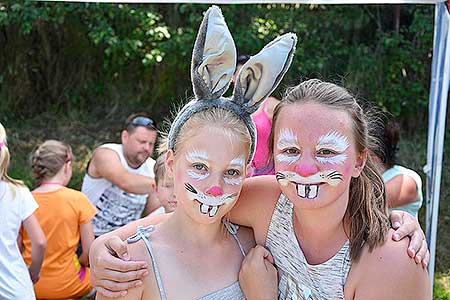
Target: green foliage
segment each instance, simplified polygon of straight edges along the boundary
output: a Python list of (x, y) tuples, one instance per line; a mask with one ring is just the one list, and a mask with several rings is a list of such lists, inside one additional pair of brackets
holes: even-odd
[[(156, 5), (42, 2), (16, 2), (0, 0), (0, 66), (0, 113), (10, 120), (38, 115), (44, 113), (74, 115), (85, 119), (86, 114), (111, 119), (124, 116), (134, 110), (148, 110), (161, 118), (168, 113), (168, 108), (191, 95), (189, 68), (192, 46), (203, 12), (209, 5), (179, 4)], [(425, 115), (428, 99), (433, 29), (433, 6), (404, 5), (395, 13), (398, 6), (380, 5), (341, 5), (259, 4), (255, 5), (225, 5), (222, 9), (234, 38), (239, 53), (255, 54), (268, 42), (279, 35), (289, 31), (295, 31), (299, 38), (295, 59), (280, 89), (306, 78), (317, 77), (345, 84), (360, 96), (373, 102), (398, 117), (420, 121), (415, 115)], [(419, 124), (411, 124), (412, 129)]]

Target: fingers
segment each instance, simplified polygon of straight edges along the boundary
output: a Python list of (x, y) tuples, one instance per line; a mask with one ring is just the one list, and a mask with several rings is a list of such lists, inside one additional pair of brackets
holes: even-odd
[(403, 215), (401, 211), (392, 211), (390, 215), (390, 219), (392, 227), (392, 228), (397, 229), (400, 227), (403, 222)]
[(424, 259), (422, 261), (422, 267), (426, 269), (427, 268), (428, 268), (430, 257), (430, 252), (427, 250), (429, 249), (427, 249)]
[(101, 275), (97, 274), (96, 273), (96, 277), (98, 277), (99, 281), (104, 280), (115, 281), (113, 282), (127, 283), (132, 282), (136, 280), (141, 280), (146, 276), (148, 275), (148, 270), (146, 269), (142, 269), (130, 271), (123, 272), (114, 270), (104, 269), (103, 268)]
[[(422, 243), (420, 248), (417, 252), (415, 256), (415, 262), (418, 264), (422, 263), (425, 258), (428, 251), (427, 247), (427, 243), (426, 240), (422, 240)], [(425, 263), (426, 266), (429, 263)]]
[(101, 287), (96, 287), (96, 289), (97, 293), (102, 295), (107, 298), (115, 299), (117, 298), (124, 297), (127, 293), (127, 291), (123, 291), (117, 292), (111, 291)]
[[(393, 240), (398, 241), (408, 236), (412, 236), (416, 234), (422, 234), (422, 238), (423, 237), (423, 233), (420, 228), (420, 226), (416, 220), (411, 222), (412, 221), (407, 221), (403, 218), (404, 221), (398, 229), (396, 229), (392, 236)], [(414, 249), (419, 249), (420, 245), (419, 243), (419, 245), (414, 245), (417, 247)], [(420, 242), (420, 244), (422, 239), (421, 237)], [(419, 230), (419, 232), (415, 231)]]
[(113, 256), (116, 256), (124, 260), (129, 260), (129, 257), (127, 249), (127, 243), (123, 241), (117, 236), (114, 236), (105, 241), (105, 245), (109, 251)]
[(272, 263), (274, 262), (273, 257), (269, 251), (264, 247), (260, 245), (256, 245), (252, 250), (253, 250), (253, 254), (252, 255), (256, 257), (261, 257), (266, 259)]
[(98, 281), (100, 287), (111, 292), (116, 292), (120, 293), (120, 292), (129, 290), (129, 289), (141, 286), (144, 282), (141, 280), (135, 280), (128, 282), (119, 282), (110, 280), (106, 280), (102, 279)]
[(105, 258), (101, 256), (97, 256), (94, 261), (94, 269), (99, 270), (97, 269), (112, 270), (123, 272), (136, 271), (145, 269), (146, 271), (148, 264), (144, 261), (124, 261), (118, 258), (110, 256)]

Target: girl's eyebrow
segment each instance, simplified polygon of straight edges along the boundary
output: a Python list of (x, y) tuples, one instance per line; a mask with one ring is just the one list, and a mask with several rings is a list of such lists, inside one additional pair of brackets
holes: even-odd
[(229, 165), (231, 166), (235, 166), (244, 167), (245, 163), (243, 156), (239, 156), (235, 158), (230, 161)]
[(192, 163), (200, 160), (201, 161), (208, 161), (208, 155), (206, 151), (199, 150), (195, 149), (193, 149), (186, 154), (186, 160)]
[(349, 146), (348, 138), (336, 131), (330, 131), (330, 132), (324, 135), (320, 136), (318, 141), (317, 144), (317, 148), (324, 147), (332, 147), (341, 152), (346, 150)]
[(298, 144), (297, 137), (294, 133), (292, 129), (288, 128), (286, 129), (281, 129), (279, 135), (277, 143), (278, 148), (283, 148), (291, 146), (297, 146)]

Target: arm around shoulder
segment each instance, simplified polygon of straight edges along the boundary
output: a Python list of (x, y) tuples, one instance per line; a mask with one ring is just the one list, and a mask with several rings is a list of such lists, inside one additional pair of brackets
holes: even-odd
[[(427, 271), (418, 265), (405, 254), (409, 241), (403, 240), (399, 242), (394, 242), (388, 237), (384, 244), (370, 252), (366, 249), (356, 266), (358, 275), (355, 281), (354, 295), (354, 299), (362, 299), (367, 300), (374, 299), (393, 299), (406, 300), (410, 299), (423, 300), (431, 300), (431, 289)], [(389, 232), (386, 236), (390, 237)]]

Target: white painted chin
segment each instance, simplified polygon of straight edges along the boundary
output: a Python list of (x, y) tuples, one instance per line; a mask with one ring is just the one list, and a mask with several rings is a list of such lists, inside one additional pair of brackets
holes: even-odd
[(220, 206), (222, 205), (210, 205), (202, 203), (196, 199), (195, 199), (199, 204), (199, 208), (201, 213), (207, 215), (212, 218), (216, 216)]
[(309, 199), (314, 199), (317, 197), (319, 189), (319, 185), (317, 184), (306, 184), (295, 183), (296, 187), (297, 195), (302, 198)]

